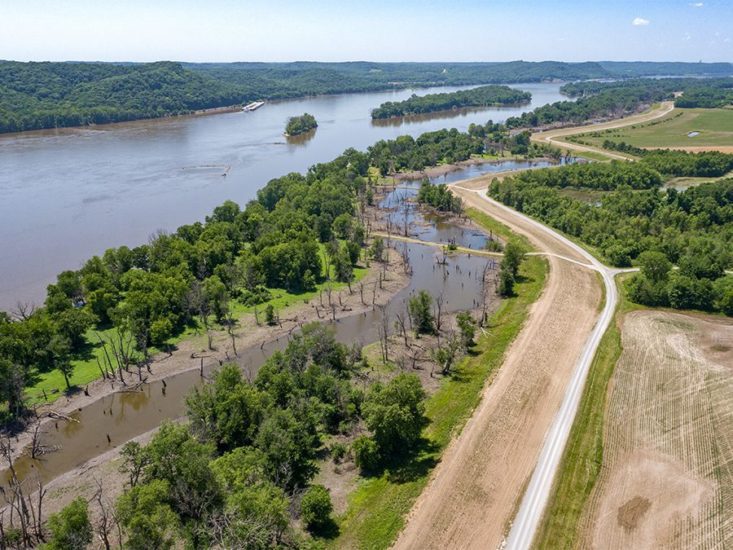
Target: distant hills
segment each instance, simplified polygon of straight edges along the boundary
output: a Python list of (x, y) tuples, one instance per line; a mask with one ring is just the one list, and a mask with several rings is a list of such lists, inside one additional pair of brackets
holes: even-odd
[(331, 63), (309, 62), (277, 63), (192, 63), (160, 62), (143, 64), (125, 63), (30, 62), (0, 61), (0, 132), (8, 132), (103, 123), (176, 115), (204, 109), (228, 106), (260, 99), (279, 99), (321, 94), (358, 92), (417, 86), (459, 85), (625, 78), (651, 76), (727, 76), (733, 74), (733, 65), (728, 63), (606, 62), (567, 63), (554, 61), (536, 62), (521, 61), (481, 63), (384, 63), (362, 62)]

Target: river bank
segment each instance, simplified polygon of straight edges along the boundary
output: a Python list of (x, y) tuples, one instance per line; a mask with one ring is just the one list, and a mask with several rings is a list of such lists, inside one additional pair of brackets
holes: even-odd
[[(79, 421), (99, 421), (93, 418), (79, 419), (84, 412), (104, 399), (117, 396), (134, 407), (136, 399), (154, 399), (149, 391), (153, 384), (160, 383), (160, 392), (165, 396), (167, 380), (183, 374), (198, 371), (205, 377), (224, 362), (246, 362), (247, 352), (259, 352), (269, 344), (275, 346), (287, 342), (289, 335), (303, 325), (311, 322), (332, 320), (337, 322), (347, 317), (359, 315), (385, 304), (409, 283), (409, 277), (405, 272), (402, 256), (393, 250), (389, 250), (385, 264), (372, 263), (367, 274), (357, 283), (353, 284), (351, 292), (346, 286), (332, 291), (329, 298), (327, 289), (319, 296), (292, 304), (278, 312), (280, 324), (273, 327), (258, 323), (253, 313), (244, 313), (237, 321), (237, 326), (233, 332), (234, 339), (224, 330), (211, 331), (213, 349), (208, 349), (207, 335), (202, 332), (178, 343), (170, 353), (159, 353), (153, 357), (149, 370), (122, 372), (124, 380), (100, 378), (74, 393), (60, 398), (52, 404), (39, 406), (36, 413), (42, 418), (40, 430), (35, 430), (35, 423), (30, 424), (26, 430), (13, 437), (13, 459), (20, 478), (34, 470), (43, 472), (41, 477), (48, 481), (61, 472), (56, 468), (48, 468), (48, 459), (40, 462), (29, 457), (35, 433), (45, 446), (52, 448), (56, 444), (52, 436), (72, 428)], [(112, 448), (127, 441), (107, 434), (108, 447)], [(357, 285), (365, 290), (368, 300), (362, 301)], [(100, 412), (113, 416), (113, 411), (104, 407)], [(44, 458), (55, 459), (53, 451)], [(65, 464), (75, 464), (73, 456)], [(334, 303), (333, 309), (327, 305), (329, 299)], [(252, 365), (242, 365), (246, 372)]]

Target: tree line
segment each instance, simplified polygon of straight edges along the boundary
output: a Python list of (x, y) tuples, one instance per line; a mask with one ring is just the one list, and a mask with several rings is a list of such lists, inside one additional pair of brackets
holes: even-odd
[[(591, 204), (565, 195), (559, 188), (548, 185), (548, 179), (541, 169), (514, 177), (492, 182), (489, 192), (492, 197), (520, 211), (537, 218), (597, 249), (612, 265), (623, 267), (639, 265), (642, 269), (641, 273), (631, 278), (628, 287), (630, 299), (648, 305), (667, 305), (674, 308), (719, 311), (733, 316), (733, 278), (724, 272), (733, 265), (733, 253), (729, 244), (733, 241), (733, 178), (709, 183), (680, 192), (672, 188), (662, 192), (655, 186), (650, 188), (633, 187), (621, 179)], [(597, 188), (589, 185), (587, 180), (574, 188)], [(575, 169), (571, 166), (555, 169), (558, 173)], [(560, 177), (554, 181), (561, 181), (569, 178)]]
[(420, 96), (414, 94), (408, 99), (397, 102), (385, 102), (371, 112), (372, 119), (382, 119), (405, 116), (469, 107), (478, 107), (501, 106), (525, 104), (531, 100), (531, 93), (504, 86), (489, 85), (468, 90), (464, 90), (448, 93), (439, 93)]
[[(731, 64), (617, 63), (512, 62), (504, 63), (247, 63), (199, 64), (164, 62), (144, 64), (26, 62), (0, 61), (0, 132), (9, 132), (115, 122), (187, 113), (195, 110), (235, 105), (263, 99), (281, 99), (323, 94), (372, 91), (413, 87), (473, 85), (561, 80), (565, 81), (635, 77), (660, 74), (731, 75)], [(723, 100), (715, 95), (728, 94), (723, 84), (712, 89), (707, 85), (712, 79), (689, 84), (687, 94), (677, 101), (694, 101), (704, 107)], [(566, 93), (574, 93), (575, 88), (565, 87)]]
[(26, 409), (25, 387), (34, 384), (40, 375), (55, 369), (63, 374), (68, 389), (76, 360), (87, 356), (93, 346), (104, 344), (114, 348), (115, 361), (121, 369), (148, 364), (150, 348), (166, 349), (170, 340), (191, 325), (209, 332), (211, 323), (230, 329), (234, 322), (230, 308), (233, 299), (249, 307), (270, 299), (269, 289), (278, 288), (294, 292), (308, 291), (327, 278), (350, 282), (365, 239), (365, 230), (359, 219), (356, 205), (363, 209), (369, 194), (367, 179), (368, 156), (350, 149), (334, 161), (313, 166), (305, 175), (295, 173), (270, 181), (243, 210), (231, 200), (216, 208), (205, 221), (179, 227), (173, 234), (159, 233), (144, 246), (114, 248), (88, 260), (79, 270), (62, 272), (48, 288), (44, 306), (33, 310), (22, 306), (14, 315), (0, 314), (0, 396), (7, 405), (6, 421), (22, 418)]
[(733, 170), (733, 154), (716, 151), (710, 151), (694, 153), (681, 150), (665, 149), (657, 149), (653, 150), (637, 147), (622, 141), (617, 142), (606, 139), (603, 143), (603, 149), (619, 151), (640, 157), (640, 162), (652, 168), (665, 175), (677, 177), (717, 177), (722, 176)]
[[(717, 78), (703, 79), (685, 78), (651, 79), (646, 78), (612, 82), (586, 81), (569, 83), (561, 86), (561, 92), (577, 100), (555, 102), (507, 120), (506, 125), (511, 128), (530, 128), (582, 123), (595, 119), (615, 118), (634, 113), (656, 102), (674, 99), (677, 107), (717, 107), (731, 103), (731, 91), (733, 87), (733, 78)], [(693, 99), (705, 95), (721, 98), (716, 102), (704, 102)], [(675, 92), (683, 91), (683, 95), (675, 98)]]

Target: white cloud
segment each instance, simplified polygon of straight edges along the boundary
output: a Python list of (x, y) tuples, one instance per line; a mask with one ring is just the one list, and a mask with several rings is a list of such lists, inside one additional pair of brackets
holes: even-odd
[(701, 8), (705, 5), (704, 4), (703, 2), (694, 2), (696, 3), (692, 3), (688, 4), (692, 7), (697, 8)]
[(641, 17), (637, 17), (633, 19), (632, 24), (634, 26), (646, 26), (650, 24), (650, 21)]

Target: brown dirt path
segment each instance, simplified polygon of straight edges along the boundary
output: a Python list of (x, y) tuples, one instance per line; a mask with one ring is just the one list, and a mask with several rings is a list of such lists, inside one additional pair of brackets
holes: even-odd
[(728, 319), (710, 316), (696, 316), (660, 311), (636, 311), (624, 317), (622, 335), (623, 351), (611, 380), (604, 436), (603, 470), (593, 491), (582, 524), (584, 539), (580, 543), (583, 548), (686, 549), (733, 549), (733, 323)]
[[(545, 290), (533, 307), (522, 331), (509, 350), (497, 377), (485, 388), (480, 404), (458, 438), (447, 449), (429, 484), (417, 501), (395, 546), (404, 549), (451, 548), (496, 548), (501, 544), (536, 463), (548, 429), (561, 403), (575, 364), (594, 324), (601, 299), (600, 286), (594, 272), (556, 257), (549, 257), (550, 270)], [(466, 205), (483, 211), (528, 238), (537, 249), (584, 262), (573, 249), (508, 212), (480, 198), (473, 192), (453, 186), (453, 190), (464, 199)]]

